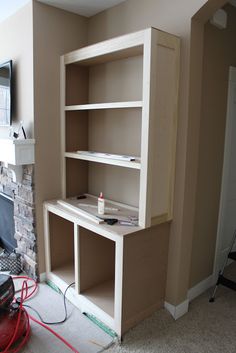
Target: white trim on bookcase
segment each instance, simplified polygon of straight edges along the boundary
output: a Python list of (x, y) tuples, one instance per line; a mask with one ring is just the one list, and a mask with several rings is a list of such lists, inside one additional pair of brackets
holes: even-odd
[(150, 145), (150, 127), (149, 129), (151, 98), (151, 86), (153, 83), (152, 71), (153, 67), (151, 58), (152, 50), (152, 44), (154, 41), (153, 37), (150, 34), (152, 30), (150, 29), (145, 32), (144, 48), (143, 57), (143, 90), (142, 94), (143, 98), (142, 121), (141, 142), (141, 163), (140, 182), (139, 205), (139, 225), (143, 227), (149, 227), (151, 221), (150, 216), (151, 212), (150, 211), (151, 206), (149, 201), (151, 193), (148, 173), (149, 161), (150, 163), (149, 153), (151, 152)]
[(128, 56), (137, 55), (142, 53), (142, 47), (144, 43), (146, 32), (152, 29), (147, 29), (136, 32), (113, 38), (97, 43), (91, 45), (71, 52), (64, 55), (64, 64), (70, 64), (75, 62), (87, 64), (96, 63), (101, 63), (112, 60), (113, 56), (117, 58), (127, 57), (127, 51), (128, 49), (129, 54)]
[(107, 109), (113, 109), (132, 108), (141, 108), (143, 105), (142, 101), (127, 101), (125, 102), (113, 102), (105, 103), (87, 104), (75, 105), (65, 106), (65, 111), (75, 111), (88, 110)]
[(64, 199), (66, 196), (66, 163), (64, 153), (65, 155), (66, 145), (65, 130), (66, 126), (65, 121), (65, 84), (66, 76), (65, 78), (66, 73), (64, 63), (64, 57), (61, 57), (60, 60), (60, 100), (61, 104), (60, 109), (61, 113), (60, 114), (61, 124), (60, 128), (61, 128), (60, 134), (61, 142), (61, 178), (62, 182), (61, 187), (61, 194)]

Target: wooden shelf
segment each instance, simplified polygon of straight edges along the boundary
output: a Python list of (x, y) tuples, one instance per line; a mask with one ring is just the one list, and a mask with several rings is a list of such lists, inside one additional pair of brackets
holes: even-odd
[(64, 64), (68, 64), (75, 63), (86, 65), (90, 65), (103, 63), (109, 61), (121, 59), (133, 56), (141, 55), (143, 52), (143, 46), (145, 38), (146, 33), (149, 34), (151, 33), (151, 28), (133, 33), (94, 44), (84, 48), (79, 49), (64, 55)]
[(135, 108), (142, 108), (143, 104), (142, 105), (142, 101), (127, 101), (125, 102), (117, 102), (103, 103), (87, 104), (79, 105), (75, 105), (65, 106), (65, 111), (74, 111), (89, 110), (108, 109), (116, 109)]
[(110, 280), (89, 289), (81, 293), (84, 296), (94, 304), (96, 305), (109, 315), (114, 318), (114, 280)]
[[(87, 203), (95, 205), (97, 201), (97, 197), (90, 195), (86, 194), (88, 198), (80, 200), (76, 200), (76, 198), (57, 200), (45, 203), (45, 207), (47, 211), (87, 229), (97, 234), (99, 234), (115, 242), (118, 238), (122, 238), (128, 235), (138, 231), (142, 229), (142, 228), (138, 226), (134, 226), (115, 224), (111, 226), (104, 223), (99, 224), (81, 214), (80, 210), (88, 211), (88, 209), (88, 208), (81, 206), (78, 208), (78, 203)], [(106, 213), (106, 217), (111, 218), (117, 218), (121, 220), (128, 220), (130, 216), (138, 217), (138, 209), (131, 206), (122, 204), (117, 202), (106, 200), (106, 207), (118, 207), (120, 212), (113, 211), (109, 211), (109, 213)], [(88, 212), (92, 215), (96, 215), (96, 209), (91, 208)], [(61, 266), (53, 267), (53, 272), (60, 270)]]
[(141, 169), (140, 157), (135, 157), (136, 160), (134, 161), (125, 161), (121, 160), (95, 156), (92, 154), (85, 154), (87, 155), (80, 154), (76, 152), (67, 152), (63, 155), (67, 158), (71, 158), (76, 159), (83, 160), (100, 163), (117, 166), (128, 168), (137, 169)]

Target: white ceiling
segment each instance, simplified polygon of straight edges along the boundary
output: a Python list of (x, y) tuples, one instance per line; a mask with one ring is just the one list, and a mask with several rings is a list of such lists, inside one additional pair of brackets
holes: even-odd
[(0, 0), (0, 23), (8, 17), (12, 15), (27, 3), (30, 0)]
[[(56, 7), (78, 14), (88, 17), (92, 16), (100, 12), (116, 5), (126, 0), (37, 0), (43, 3)], [(1, 22), (12, 15), (16, 12), (27, 3), (31, 0), (0, 0), (0, 22)]]
[(100, 12), (116, 5), (126, 0), (37, 0), (39, 1), (46, 4), (63, 9), (68, 11), (88, 17), (90, 17)]
[[(43, 3), (56, 7), (78, 14), (88, 17), (90, 17), (100, 12), (116, 5), (126, 0), (37, 0)], [(31, 0), (0, 0), (0, 23), (8, 17), (12, 15), (22, 7)], [(236, 0), (231, 0), (229, 1), (232, 5), (236, 6)]]

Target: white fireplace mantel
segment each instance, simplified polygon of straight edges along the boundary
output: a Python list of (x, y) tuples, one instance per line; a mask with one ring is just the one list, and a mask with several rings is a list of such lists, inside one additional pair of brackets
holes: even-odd
[(13, 172), (13, 182), (20, 182), (22, 178), (22, 165), (34, 164), (35, 160), (34, 148), (35, 144), (35, 139), (0, 139), (0, 161)]

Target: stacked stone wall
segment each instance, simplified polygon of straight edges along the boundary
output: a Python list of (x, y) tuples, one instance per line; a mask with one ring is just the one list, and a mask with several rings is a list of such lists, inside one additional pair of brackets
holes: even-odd
[(9, 196), (13, 199), (14, 207), (15, 238), (17, 241), (17, 245), (16, 252), (20, 253), (22, 257), (23, 270), (32, 278), (37, 279), (38, 274), (37, 257), (36, 229), (35, 216), (35, 200), (34, 177), (34, 166), (32, 165), (23, 166), (22, 182), (18, 183), (13, 182), (12, 177), (12, 172), (7, 168), (1, 165), (0, 170), (0, 192)]

